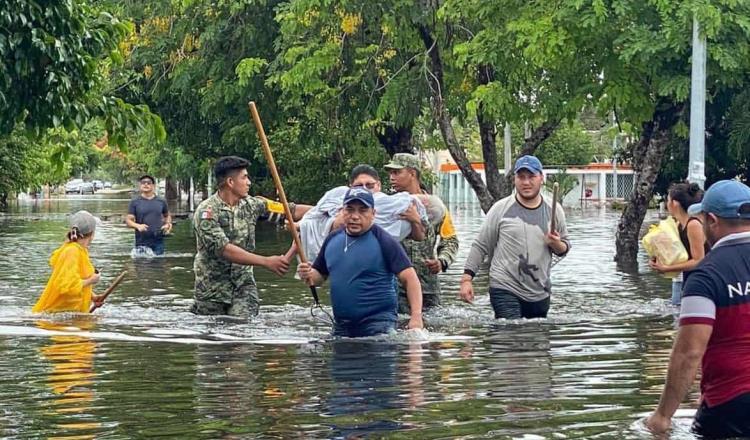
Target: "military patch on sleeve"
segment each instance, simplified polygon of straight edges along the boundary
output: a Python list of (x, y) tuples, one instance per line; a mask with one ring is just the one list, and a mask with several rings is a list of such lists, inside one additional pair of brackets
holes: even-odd
[(269, 212), (281, 215), (284, 215), (284, 210), (283, 205), (282, 203), (270, 200), (266, 200), (266, 205)]
[(201, 219), (212, 219), (212, 211), (211, 207), (209, 207), (201, 213)]

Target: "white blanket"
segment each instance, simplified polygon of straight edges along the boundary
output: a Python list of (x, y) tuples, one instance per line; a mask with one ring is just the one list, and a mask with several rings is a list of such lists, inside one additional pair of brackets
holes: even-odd
[[(299, 223), (300, 231), (300, 237), (307, 259), (312, 262), (316, 257), (325, 239), (330, 232), (336, 215), (342, 207), (345, 194), (349, 187), (341, 186), (328, 191), (318, 202), (316, 206), (309, 210)], [(419, 214), (426, 222), (427, 218), (426, 210), (420, 199), (405, 192), (389, 195), (379, 192), (373, 194), (375, 202), (376, 217), (374, 222), (399, 242), (411, 234), (411, 224), (407, 221), (400, 219), (400, 215), (408, 209), (411, 203), (415, 203)]]

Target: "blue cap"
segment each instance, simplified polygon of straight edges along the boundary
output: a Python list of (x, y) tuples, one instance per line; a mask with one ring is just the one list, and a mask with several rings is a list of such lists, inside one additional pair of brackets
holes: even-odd
[(687, 213), (692, 216), (702, 213), (710, 213), (722, 218), (739, 218), (750, 219), (750, 187), (747, 186), (736, 180), (723, 180), (715, 183), (707, 190), (701, 203), (697, 203), (690, 206)]
[(543, 169), (541, 161), (537, 157), (530, 155), (526, 155), (521, 157), (516, 161), (514, 169), (514, 174), (519, 172), (521, 169), (525, 169), (535, 174), (543, 174)]
[(346, 193), (343, 201), (344, 205), (356, 200), (362, 203), (370, 208), (374, 208), (374, 199), (372, 193), (363, 186), (356, 186), (349, 189)]

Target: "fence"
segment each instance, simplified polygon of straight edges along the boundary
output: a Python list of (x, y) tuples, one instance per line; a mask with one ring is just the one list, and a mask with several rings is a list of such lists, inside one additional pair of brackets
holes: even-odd
[[(626, 165), (620, 165), (615, 168), (612, 164), (602, 163), (595, 163), (585, 166), (572, 166), (565, 168), (547, 168), (543, 171), (547, 176), (565, 171), (569, 175), (577, 178), (577, 183), (573, 190), (564, 197), (562, 203), (567, 206), (573, 206), (590, 202), (599, 203), (604, 203), (627, 198), (632, 194), (634, 187), (634, 176), (632, 168)], [(472, 204), (479, 202), (471, 187), (455, 164), (446, 163), (441, 165), (438, 174), (436, 193), (448, 204)], [(486, 182), (483, 164), (477, 163), (472, 165), (475, 170)]]

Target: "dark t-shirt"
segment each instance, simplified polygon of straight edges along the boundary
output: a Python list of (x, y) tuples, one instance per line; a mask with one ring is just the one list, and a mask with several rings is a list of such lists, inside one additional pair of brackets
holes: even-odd
[(133, 215), (136, 223), (148, 225), (148, 230), (144, 232), (135, 231), (136, 246), (149, 246), (163, 240), (163, 235), (161, 229), (163, 225), (163, 217), (168, 214), (168, 206), (165, 200), (159, 197), (155, 197), (151, 199), (147, 199), (139, 195), (129, 203), (128, 214)]
[(393, 276), (412, 266), (405, 252), (398, 242), (376, 224), (370, 230), (359, 236), (348, 236), (343, 228), (329, 235), (323, 244), (313, 266), (321, 274), (329, 277), (332, 304), (335, 320), (339, 326), (353, 326), (359, 323), (379, 321), (397, 321), (397, 299)]
[(717, 243), (691, 274), (684, 286), (680, 318), (680, 325), (703, 324), (712, 326), (713, 330), (702, 360), (702, 370), (701, 387), (703, 398), (709, 407), (722, 404), (742, 394), (750, 392), (750, 371), (747, 367), (750, 363), (750, 232), (730, 235)]

